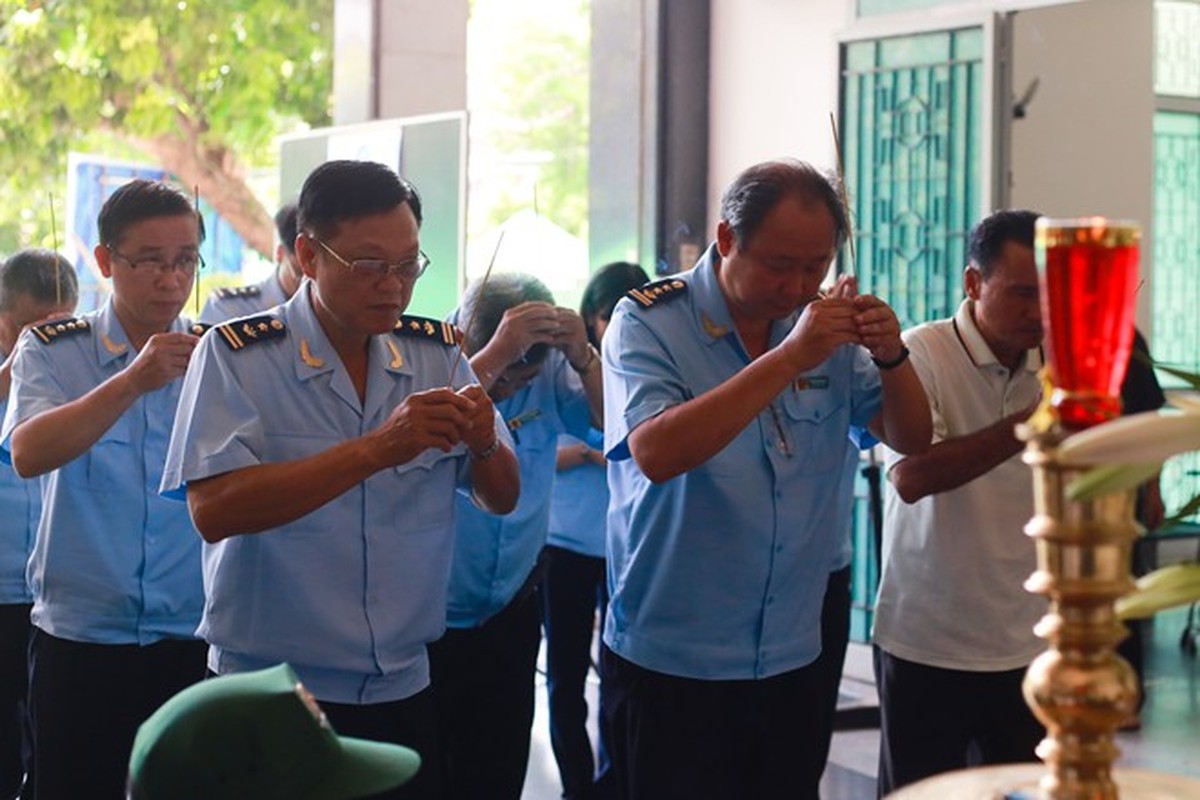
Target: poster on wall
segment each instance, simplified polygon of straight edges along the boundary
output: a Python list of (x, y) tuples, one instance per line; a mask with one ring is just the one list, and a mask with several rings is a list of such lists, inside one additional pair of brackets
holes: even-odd
[[(68, 163), (67, 214), (65, 224), (64, 255), (75, 265), (79, 283), (79, 312), (89, 311), (101, 306), (109, 292), (108, 281), (100, 273), (92, 251), (99, 242), (97, 219), (103, 203), (119, 187), (134, 179), (165, 180), (177, 183), (170, 174), (160, 167), (116, 160), (90, 154), (69, 153)], [(204, 220), (206, 237), (201, 247), (206, 272), (241, 273), (244, 251), (243, 239), (200, 197), (200, 210)]]

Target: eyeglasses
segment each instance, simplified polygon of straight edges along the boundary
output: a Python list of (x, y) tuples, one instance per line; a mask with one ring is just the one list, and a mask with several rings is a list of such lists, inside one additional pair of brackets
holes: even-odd
[(186, 276), (194, 275), (197, 269), (203, 269), (205, 265), (204, 258), (197, 252), (193, 253), (183, 252), (171, 262), (159, 255), (136, 258), (130, 258), (109, 246), (109, 250), (113, 257), (123, 260), (135, 271), (152, 271), (164, 276), (173, 271), (178, 271)]
[(414, 281), (419, 278), (430, 264), (430, 260), (424, 253), (419, 251), (417, 256), (397, 263), (390, 263), (381, 259), (360, 259), (348, 260), (337, 253), (325, 243), (315, 237), (309, 237), (340, 263), (349, 268), (356, 274), (378, 278), (393, 275), (405, 280)]

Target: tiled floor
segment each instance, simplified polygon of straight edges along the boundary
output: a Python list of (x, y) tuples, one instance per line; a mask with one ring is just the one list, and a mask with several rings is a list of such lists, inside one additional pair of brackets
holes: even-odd
[[(1160, 614), (1147, 637), (1147, 701), (1142, 713), (1141, 731), (1119, 734), (1118, 741), (1123, 753), (1118, 766), (1200, 777), (1200, 658), (1180, 649), (1180, 637), (1185, 625), (1186, 611), (1178, 610)], [(822, 791), (822, 800), (873, 800), (879, 735), (876, 728), (836, 733)], [(560, 795), (557, 771), (549, 745), (544, 688), (540, 681), (528, 778), (522, 800), (556, 800)], [(857, 644), (848, 656), (842, 702), (869, 703), (873, 700), (869, 649)], [(588, 687), (589, 703), (594, 716), (597, 687), (593, 675)]]

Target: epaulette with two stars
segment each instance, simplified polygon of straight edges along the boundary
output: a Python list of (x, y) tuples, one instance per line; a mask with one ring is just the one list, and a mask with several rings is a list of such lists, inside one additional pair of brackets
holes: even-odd
[(223, 300), (258, 297), (262, 292), (261, 286), (255, 285), (237, 287), (224, 287), (216, 289), (215, 293), (218, 298)]
[(31, 326), (30, 330), (45, 344), (50, 344), (59, 339), (84, 333), (91, 329), (91, 325), (87, 320), (78, 318), (70, 318)]
[(453, 346), (457, 345), (456, 330), (452, 323), (416, 316), (401, 316), (397, 321), (393, 329), (393, 333), (398, 336), (409, 336), (436, 340), (446, 346)]
[(627, 296), (638, 302), (641, 306), (647, 308), (665, 303), (684, 295), (687, 290), (687, 283), (677, 278), (667, 278), (662, 280), (649, 283), (639, 288), (628, 290)]
[(231, 320), (214, 327), (231, 351), (238, 351), (254, 343), (285, 336), (286, 332), (285, 326), (282, 321), (270, 315), (262, 315)]

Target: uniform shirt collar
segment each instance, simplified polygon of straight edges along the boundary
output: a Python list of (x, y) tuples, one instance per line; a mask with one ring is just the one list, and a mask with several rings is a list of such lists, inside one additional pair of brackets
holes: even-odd
[[(962, 300), (954, 318), (954, 325), (960, 341), (977, 368), (1000, 363), (976, 325), (973, 313), (973, 301), (969, 298)], [(1040, 347), (1026, 351), (1023, 362), (1024, 369), (1035, 374), (1043, 366), (1043, 355)]]
[(693, 297), (692, 306), (701, 340), (711, 345), (734, 333), (734, 327), (725, 296), (721, 290), (716, 270), (716, 266), (720, 259), (716, 244), (712, 243), (692, 271), (689, 283)]
[[(289, 346), (293, 349), (296, 374), (299, 379), (303, 380), (335, 370), (340, 364), (340, 358), (330, 342), (316, 315), (311, 294), (314, 290), (314, 283), (305, 279), (294, 296), (282, 306), (288, 332)], [(390, 333), (371, 336), (369, 346), (370, 362), (391, 373), (410, 374), (412, 370), (411, 360), (403, 339)]]
[[(721, 289), (716, 269), (721, 257), (714, 242), (691, 272), (692, 278), (690, 282), (696, 324), (701, 336), (701, 340), (711, 345), (733, 335), (741, 347), (729, 309), (727, 300)], [(794, 325), (799, 312), (797, 311), (783, 319), (772, 322), (769, 345), (774, 348), (785, 338)]]
[[(96, 314), (92, 322), (97, 359), (101, 365), (106, 365), (116, 360), (135, 357), (136, 353), (115, 311), (113, 298), (110, 294), (103, 305)], [(189, 330), (190, 323), (178, 315), (167, 328), (167, 332), (181, 332)]]

